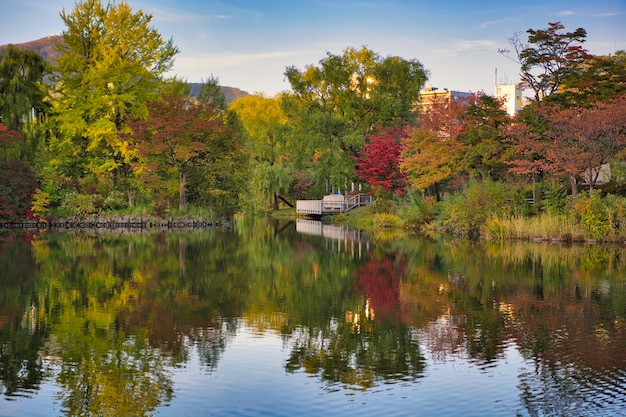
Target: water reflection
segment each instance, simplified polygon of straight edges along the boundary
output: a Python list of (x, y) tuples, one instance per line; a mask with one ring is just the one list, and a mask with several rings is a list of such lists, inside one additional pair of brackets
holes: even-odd
[(344, 251), (354, 256), (361, 257), (370, 250), (370, 241), (361, 231), (353, 229), (345, 225), (325, 224), (318, 220), (297, 218), (296, 221), (296, 233), (308, 235), (325, 237), (326, 248), (333, 252), (340, 252)]
[[(182, 234), (102, 235), (38, 233), (0, 235), (0, 388), (4, 399), (19, 401), (22, 414), (37, 415), (35, 394), (44, 389), (56, 392), (50, 401), (67, 416), (124, 415), (147, 416), (196, 404), (186, 414), (205, 414), (205, 404), (175, 402), (196, 393), (201, 398), (219, 385), (222, 366), (232, 373), (231, 362), (221, 363), (245, 328), (260, 355), (269, 334), (280, 337), (284, 354), (275, 364), (269, 381), (309, 374), (321, 390), (369, 393), (368, 405), (385, 404), (386, 399), (374, 396), (380, 386), (411, 387), (419, 394), (410, 396), (413, 407), (426, 407), (426, 393), (452, 395), (462, 400), (456, 408), (430, 408), (429, 415), (465, 414), (474, 409), (492, 415), (590, 415), (619, 415), (626, 405), (626, 270), (622, 247), (593, 245), (568, 247), (549, 243), (481, 244), (461, 241), (439, 242), (411, 239), (376, 244), (349, 230), (326, 230), (318, 225), (245, 218), (237, 221), (233, 229)], [(219, 378), (186, 393), (177, 392), (177, 375), (198, 373)], [(477, 369), (478, 373), (455, 374), (455, 380), (438, 386), (450, 363)], [(487, 373), (499, 390), (482, 393), (476, 379)], [(305, 398), (324, 412), (324, 400), (314, 396)], [(295, 414), (298, 409), (276, 409), (274, 414)], [(480, 408), (485, 400), (494, 408)], [(244, 375), (251, 369), (235, 369)], [(407, 414), (406, 407), (396, 413)]]

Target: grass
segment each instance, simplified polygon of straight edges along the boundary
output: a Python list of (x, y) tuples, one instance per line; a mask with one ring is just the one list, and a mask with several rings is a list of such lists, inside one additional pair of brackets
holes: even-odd
[(538, 216), (528, 217), (516, 217), (505, 219), (498, 217), (489, 218), (486, 222), (481, 231), (481, 235), (493, 240), (519, 239), (528, 240), (538, 239), (551, 240), (574, 241), (582, 241), (586, 240), (588, 234), (580, 223), (576, 222), (571, 216), (547, 214), (544, 213)]

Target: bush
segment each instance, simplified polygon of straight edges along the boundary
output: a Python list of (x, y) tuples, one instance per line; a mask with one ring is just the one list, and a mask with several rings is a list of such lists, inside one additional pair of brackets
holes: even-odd
[(51, 198), (49, 193), (40, 189), (37, 189), (34, 194), (31, 209), (33, 216), (40, 218), (44, 217), (48, 212), (48, 208), (51, 202)]
[(494, 216), (506, 217), (510, 212), (511, 191), (504, 184), (487, 179), (481, 182), (472, 178), (462, 191), (441, 202), (441, 209), (439, 217), (439, 221), (444, 230), (454, 234), (469, 235), (478, 235), (481, 228), (489, 217)]
[(435, 220), (437, 215), (437, 203), (435, 197), (430, 196), (424, 197), (420, 192), (408, 192), (406, 202), (402, 204), (398, 207), (398, 214), (404, 221), (405, 226), (412, 229), (421, 229)]
[(547, 184), (542, 191), (542, 199), (540, 203), (540, 206), (542, 210), (550, 214), (557, 214), (562, 213), (567, 203), (567, 193), (566, 189), (558, 185), (552, 184)]
[(607, 210), (607, 219), (615, 234), (619, 236), (626, 236), (626, 197), (617, 196), (609, 193), (605, 198)]
[(96, 215), (99, 211), (97, 207), (101, 204), (101, 198), (99, 195), (91, 194), (82, 194), (75, 191), (68, 191), (62, 198), (60, 207), (63, 213), (68, 216), (73, 216), (81, 218), (89, 216)]
[(574, 199), (573, 204), (573, 208), (585, 230), (592, 238), (597, 239), (604, 237), (611, 231), (606, 201), (602, 199), (598, 191), (592, 191), (590, 196), (586, 194), (581, 194)]
[(395, 200), (387, 198), (376, 198), (372, 204), (371, 208), (374, 213), (395, 213), (398, 207), (398, 203)]
[(31, 209), (33, 195), (37, 187), (37, 182), (33, 172), (23, 161), (0, 161), (0, 220), (8, 220), (21, 219), (32, 216)]
[(397, 228), (402, 227), (404, 223), (400, 217), (395, 214), (389, 213), (376, 213), (373, 218), (373, 221), (376, 228)]
[(128, 207), (128, 201), (125, 196), (123, 192), (114, 190), (110, 192), (104, 200), (102, 204), (102, 210), (119, 210), (124, 209)]

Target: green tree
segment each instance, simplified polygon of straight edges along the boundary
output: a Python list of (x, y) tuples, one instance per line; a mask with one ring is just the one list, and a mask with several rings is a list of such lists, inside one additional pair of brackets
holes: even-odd
[(285, 129), (287, 118), (282, 108), (280, 98), (268, 98), (257, 95), (250, 95), (235, 100), (228, 109), (236, 113), (246, 133), (246, 146), (255, 164), (252, 170), (249, 184), (252, 200), (260, 201), (263, 206), (269, 201), (274, 209), (279, 209), (279, 197), (286, 201), (280, 194), (287, 192), (292, 181), (291, 172), (291, 165), (292, 153)]
[(207, 79), (202, 81), (200, 87), (200, 91), (198, 95), (198, 100), (204, 103), (213, 104), (218, 110), (223, 111), (226, 109), (227, 105), (225, 96), (219, 83), (219, 78), (215, 77), (212, 75)]
[(592, 55), (578, 71), (569, 74), (564, 80), (558, 93), (550, 97), (562, 104), (568, 106), (574, 105), (581, 106), (585, 106), (592, 105), (599, 101), (608, 101), (618, 96), (626, 94), (626, 51), (620, 50), (614, 54), (605, 56)]
[(506, 170), (503, 160), (503, 155), (505, 151), (505, 145), (503, 141), (505, 134), (505, 129), (510, 122), (508, 114), (504, 109), (501, 101), (494, 97), (482, 93), (475, 94), (468, 105), (464, 110), (463, 114), (467, 128), (459, 134), (459, 140), (464, 144), (464, 151), (459, 165), (466, 171), (476, 170), (495, 179), (501, 179)]
[(100, 0), (85, 0), (77, 3), (70, 13), (63, 10), (60, 15), (67, 28), (62, 34), (64, 41), (57, 46), (61, 53), (55, 75), (56, 86), (53, 98), (53, 122), (57, 129), (56, 134), (51, 140), (54, 160), (50, 163), (64, 174), (78, 178), (82, 186), (90, 184), (100, 191), (118, 186), (129, 193), (129, 202), (132, 202), (129, 177), (132, 173), (130, 167), (134, 157), (127, 143), (121, 140), (118, 133), (125, 131), (129, 122), (146, 116), (146, 103), (157, 98), (159, 83), (163, 76), (173, 66), (173, 58), (178, 52), (171, 39), (166, 42), (151, 24), (152, 16), (141, 11), (134, 12), (127, 2), (103, 4)]
[(297, 139), (298, 157), (295, 161), (302, 172), (309, 170), (314, 173), (317, 193), (328, 191), (328, 187), (345, 188), (348, 182), (354, 179), (354, 164), (352, 158), (362, 151), (368, 134), (377, 126), (390, 127), (401, 121), (414, 122), (419, 91), (427, 79), (427, 73), (420, 62), (391, 56), (384, 58), (364, 46), (360, 49), (348, 48), (340, 55), (328, 54), (317, 66), (309, 65), (302, 71), (292, 66), (286, 69), (285, 73), (294, 93), (286, 97), (286, 108), (295, 128), (293, 134)]
[(8, 45), (5, 53), (0, 56), (0, 119), (9, 129), (20, 131), (27, 122), (44, 112), (44, 99), (47, 95), (47, 89), (42, 80), (49, 71), (49, 67), (41, 55), (35, 51), (21, 50), (13, 45)]

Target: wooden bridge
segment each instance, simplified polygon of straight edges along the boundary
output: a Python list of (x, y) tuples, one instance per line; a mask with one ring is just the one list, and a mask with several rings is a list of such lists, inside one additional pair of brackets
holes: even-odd
[(346, 199), (344, 195), (340, 194), (333, 194), (324, 196), (322, 200), (297, 200), (296, 207), (296, 213), (301, 214), (319, 216), (327, 214), (336, 214), (346, 212), (354, 208), (369, 205), (374, 201), (374, 196), (367, 194), (360, 193), (350, 196)]

